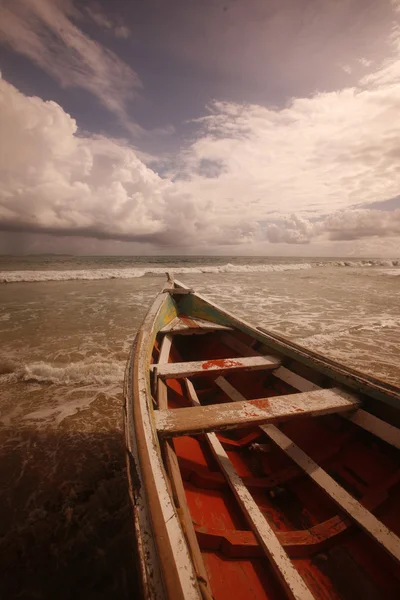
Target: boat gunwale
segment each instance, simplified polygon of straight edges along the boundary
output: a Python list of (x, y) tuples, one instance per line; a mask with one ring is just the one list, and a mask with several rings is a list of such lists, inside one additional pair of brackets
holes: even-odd
[[(294, 342), (283, 336), (253, 325), (198, 293), (184, 295), (182, 302), (184, 307), (188, 297), (194, 296), (217, 311), (235, 327), (239, 330), (251, 336), (258, 341), (281, 353), (286, 357), (294, 360), (359, 392), (390, 405), (400, 410), (400, 387), (368, 375), (353, 368), (347, 367), (343, 364), (311, 350)], [(175, 286), (190, 290), (180, 281), (174, 280)]]
[[(141, 565), (142, 582), (146, 597), (153, 598), (200, 599), (201, 596), (193, 564), (175, 505), (169, 489), (167, 476), (163, 462), (152, 415), (153, 411), (149, 381), (149, 367), (152, 347), (148, 341), (157, 335), (156, 322), (164, 304), (171, 295), (161, 290), (157, 295), (136, 335), (135, 343), (128, 361), (124, 388), (125, 394), (125, 412), (127, 437), (131, 443), (134, 438), (134, 446), (130, 443), (128, 453), (134, 459), (135, 467), (139, 474), (140, 493), (136, 495), (135, 507), (144, 512), (144, 529), (140, 527), (138, 517), (134, 515), (136, 532), (139, 536), (143, 554), (139, 558), (145, 562), (145, 574)], [(149, 559), (157, 563), (148, 566)], [(128, 465), (131, 479), (131, 465)], [(158, 569), (161, 573), (161, 579), (157, 573)], [(143, 582), (143, 574), (147, 578)], [(134, 495), (133, 488), (130, 495)]]
[[(123, 392), (124, 396), (123, 417), (123, 425), (126, 448), (126, 463), (129, 494), (133, 510), (134, 533), (136, 542), (135, 555), (135, 560), (139, 573), (139, 583), (142, 597), (157, 600), (163, 600), (165, 596), (162, 590), (162, 583), (153, 536), (149, 525), (149, 517), (147, 509), (147, 504), (142, 497), (143, 485), (139, 465), (137, 459), (137, 446), (134, 434), (133, 419), (133, 403), (128, 400), (132, 397), (133, 377), (133, 365), (137, 342), (137, 335), (136, 335), (129, 355), (125, 371)], [(150, 562), (155, 564), (150, 574), (148, 570), (148, 559), (150, 555), (154, 559)], [(147, 544), (143, 541), (147, 537)]]

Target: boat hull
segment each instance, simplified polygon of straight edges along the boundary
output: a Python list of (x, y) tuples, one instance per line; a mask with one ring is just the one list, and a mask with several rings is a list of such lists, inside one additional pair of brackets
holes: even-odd
[[(219, 600), (239, 598), (246, 590), (256, 598), (345, 598), (369, 591), (370, 597), (392, 597), (398, 588), (393, 563), (397, 561), (399, 522), (393, 515), (393, 499), (400, 499), (398, 437), (400, 390), (308, 350), (271, 332), (261, 331), (189, 290), (182, 284), (170, 281), (151, 307), (135, 339), (127, 365), (124, 390), (125, 402), (125, 433), (128, 475), (135, 527), (140, 580), (144, 598), (203, 598)], [(265, 398), (268, 410), (257, 418), (257, 427), (243, 420), (243, 429), (226, 434), (221, 431), (219, 402), (238, 400), (247, 412), (250, 398)], [(314, 419), (308, 408), (321, 389), (332, 404), (337, 398), (334, 386), (340, 386), (348, 397), (354, 399), (353, 411)], [(197, 410), (204, 422), (204, 407), (189, 409), (190, 403), (201, 403), (207, 406), (209, 426), (189, 433), (183, 417), (174, 430), (162, 430), (161, 423), (177, 417), (174, 409)], [(271, 409), (287, 396), (296, 408), (296, 392), (305, 399), (305, 418), (288, 423), (288, 416), (275, 418), (278, 427), (272, 424)], [(352, 548), (366, 546), (373, 556), (377, 556), (378, 568), (361, 552), (355, 567), (350, 559)], [(269, 374), (260, 358), (269, 350), (278, 362)], [(250, 367), (246, 372), (244, 358), (235, 374), (232, 367), (240, 350), (246, 350)], [(340, 572), (352, 571), (360, 581), (347, 589)], [(359, 573), (367, 564), (373, 573), (372, 584)], [(233, 465), (234, 473), (224, 471), (223, 452)], [(369, 512), (381, 511), (392, 531)], [(368, 459), (375, 470), (372, 479), (364, 473)], [(302, 506), (308, 516), (300, 518), (292, 503)], [(335, 480), (320, 467), (321, 463), (331, 465)], [(227, 369), (220, 369), (221, 360), (231, 361)], [(371, 451), (371, 432), (378, 437)], [(277, 558), (270, 540), (277, 540)], [(364, 448), (365, 459), (361, 459), (358, 444)], [(231, 482), (238, 475), (239, 489)], [(310, 502), (308, 494), (314, 495), (318, 502)], [(327, 550), (326, 563), (319, 555)], [(286, 446), (298, 448), (291, 455)], [(292, 527), (304, 521), (307, 527)]]

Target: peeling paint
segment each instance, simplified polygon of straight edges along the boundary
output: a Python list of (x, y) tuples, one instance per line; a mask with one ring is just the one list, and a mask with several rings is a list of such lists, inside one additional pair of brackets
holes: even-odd
[(216, 360), (211, 360), (207, 361), (202, 364), (202, 369), (207, 370), (218, 368), (226, 368), (242, 366), (242, 362), (238, 360), (228, 359), (214, 359)]

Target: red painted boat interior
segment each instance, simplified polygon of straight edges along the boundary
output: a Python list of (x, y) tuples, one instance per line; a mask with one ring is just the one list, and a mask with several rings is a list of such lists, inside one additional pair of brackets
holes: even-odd
[[(400, 566), (382, 548), (347, 517), (327, 495), (257, 427), (227, 431), (217, 435), (231, 461), (315, 598), (322, 599), (396, 599), (400, 597)], [(277, 599), (286, 597), (271, 567), (209, 448), (203, 435), (175, 438), (173, 443), (179, 462), (188, 504), (212, 591), (215, 600), (258, 599)], [(400, 471), (399, 451), (338, 415), (329, 415), (323, 417), (298, 419), (279, 424), (279, 428), (287, 435), (356, 499), (399, 536), (400, 532)], [(221, 334), (217, 332), (201, 335), (174, 335), (169, 362), (202, 360), (209, 361), (233, 358), (239, 355), (223, 343)], [(271, 371), (254, 371), (228, 374), (225, 378), (248, 399), (267, 397), (293, 393), (297, 390), (275, 377)], [(209, 372), (191, 379), (201, 403), (205, 405), (231, 401), (214, 382), (217, 375)], [(167, 379), (168, 408), (190, 406), (182, 380)], [(329, 385), (327, 378), (307, 368), (304, 376), (322, 386)], [(154, 346), (153, 361), (157, 363), (162, 334), (158, 335)], [(247, 335), (235, 332), (236, 338), (259, 349)], [(305, 369), (293, 363), (291, 367), (303, 375)]]

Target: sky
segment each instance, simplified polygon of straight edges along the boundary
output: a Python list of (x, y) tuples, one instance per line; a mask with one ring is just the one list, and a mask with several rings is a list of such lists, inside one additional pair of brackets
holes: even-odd
[(134, 0), (1, 0), (0, 19), (0, 253), (141, 254), (218, 254), (227, 255), (400, 257), (400, 0)]

